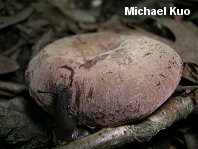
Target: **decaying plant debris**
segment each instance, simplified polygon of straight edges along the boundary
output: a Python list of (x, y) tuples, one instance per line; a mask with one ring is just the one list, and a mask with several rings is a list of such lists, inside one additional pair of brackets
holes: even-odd
[(133, 125), (126, 125), (114, 128), (106, 128), (93, 134), (83, 138), (81, 138), (65, 146), (56, 147), (58, 148), (56, 149), (61, 149), (65, 148), (70, 149), (76, 149), (74, 148), (83, 149), (83, 148), (90, 149), (95, 149), (95, 148), (99, 149), (112, 148), (120, 146), (129, 142), (144, 142), (149, 140), (161, 130), (169, 126), (176, 121), (187, 117), (192, 111), (194, 107), (194, 105), (193, 100), (191, 96), (187, 97), (176, 97), (172, 98), (165, 104), (154, 113), (146, 118), (145, 120)]
[[(112, 1), (95, 0), (100, 2), (98, 3), (87, 0), (83, 1), (71, 0), (59, 0), (59, 4), (54, 0), (23, 1), (11, 0), (4, 1), (0, 0), (0, 116), (0, 148), (50, 148), (55, 147), (53, 143), (53, 117), (37, 106), (29, 95), (28, 91), (28, 87), (25, 82), (24, 73), (30, 60), (44, 47), (48, 44), (60, 38), (72, 35), (94, 32), (107, 31), (112, 30), (118, 33), (132, 34), (138, 32), (144, 35), (160, 41), (175, 49), (182, 58), (184, 62), (184, 69), (180, 85), (168, 102), (152, 115), (142, 121), (124, 126), (99, 130), (93, 129), (94, 133), (87, 137), (81, 138), (67, 145), (67, 148), (74, 148), (84, 141), (83, 146), (87, 149), (88, 141), (91, 142), (90, 148), (115, 148), (113, 147), (126, 148), (154, 148), (162, 149), (169, 148), (175, 148), (194, 149), (198, 148), (198, 136), (196, 119), (198, 118), (197, 113), (197, 101), (198, 59), (198, 31), (197, 26), (198, 18), (197, 1), (166, 1), (160, 2), (155, 0), (141, 1), (116, 0)], [(124, 6), (136, 6), (153, 8), (157, 8), (175, 6), (179, 8), (186, 8), (190, 9), (192, 13), (188, 16), (124, 16)], [(115, 130), (124, 131), (129, 130), (123, 135), (115, 134)], [(159, 123), (155, 123), (157, 129), (152, 129), (153, 123), (157, 118)], [(107, 138), (108, 135), (113, 136), (106, 140), (100, 139), (104, 137)], [(143, 131), (144, 136), (139, 133), (139, 130)], [(138, 136), (131, 135), (137, 131)], [(184, 121), (180, 119), (187, 117)], [(181, 121), (175, 123), (176, 119)], [(99, 142), (92, 141), (93, 138)], [(149, 133), (148, 129), (153, 130)], [(97, 137), (99, 133), (103, 134)], [(167, 128), (161, 131), (159, 130)]]

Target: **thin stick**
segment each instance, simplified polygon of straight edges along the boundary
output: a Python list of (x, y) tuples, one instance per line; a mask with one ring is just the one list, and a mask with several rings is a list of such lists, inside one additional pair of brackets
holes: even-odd
[(165, 104), (151, 115), (145, 119), (142, 123), (131, 125), (126, 125), (113, 128), (106, 128), (99, 131), (86, 137), (83, 137), (76, 140), (72, 142), (67, 145), (56, 147), (56, 149), (104, 149), (108, 148), (109, 149), (121, 146), (127, 143), (148, 141), (150, 139), (155, 135), (161, 130), (164, 129), (172, 124), (177, 121), (185, 118), (192, 112), (194, 108), (194, 104), (193, 102), (194, 96), (190, 96), (186, 97), (177, 96), (168, 100)]

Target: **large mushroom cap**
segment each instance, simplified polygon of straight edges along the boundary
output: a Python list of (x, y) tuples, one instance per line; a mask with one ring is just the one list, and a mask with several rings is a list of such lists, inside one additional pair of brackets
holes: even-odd
[(36, 90), (55, 90), (55, 86), (60, 83), (71, 86), (73, 91), (72, 97), (70, 100), (72, 109), (77, 116), (79, 121), (83, 124), (91, 126), (100, 127), (114, 126), (141, 119), (150, 114), (166, 101), (174, 91), (180, 80), (182, 72), (182, 61), (179, 55), (170, 47), (162, 43), (144, 36), (135, 34), (133, 35), (123, 35), (107, 32), (109, 33), (101, 33), (77, 35), (60, 39), (44, 48), (30, 63), (26, 73), (26, 79), (29, 85), (31, 95), (44, 109), (53, 114), (53, 95), (47, 94), (38, 94)]

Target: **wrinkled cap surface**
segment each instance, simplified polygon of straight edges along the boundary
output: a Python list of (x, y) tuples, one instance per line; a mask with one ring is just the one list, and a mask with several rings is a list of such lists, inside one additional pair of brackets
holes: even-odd
[(77, 116), (80, 123), (91, 126), (98, 127), (106, 127), (119, 125), (138, 120), (145, 117), (153, 112), (169, 98), (177, 86), (180, 80), (182, 72), (182, 61), (179, 55), (170, 47), (162, 43), (141, 35), (123, 35), (107, 32), (109, 33), (99, 33), (79, 35), (62, 38), (44, 48), (30, 63), (26, 73), (26, 79), (29, 85), (31, 95), (37, 102), (41, 106), (50, 113), (53, 114), (53, 95), (47, 94), (38, 94), (36, 90), (55, 90), (55, 88), (59, 83), (69, 85), (71, 86), (73, 93), (70, 101), (72, 109)]

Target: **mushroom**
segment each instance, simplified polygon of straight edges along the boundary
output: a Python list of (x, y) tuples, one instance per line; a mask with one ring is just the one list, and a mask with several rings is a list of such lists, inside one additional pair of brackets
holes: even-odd
[[(117, 126), (142, 119), (149, 115), (159, 107), (171, 96), (178, 84), (181, 78), (183, 66), (180, 56), (170, 47), (160, 42), (138, 34), (126, 35), (110, 32), (98, 33), (76, 35), (60, 39), (48, 45), (32, 59), (26, 71), (26, 79), (29, 86), (30, 94), (40, 106), (48, 112), (55, 116), (55, 134), (58, 140), (64, 141), (65, 140), (69, 142), (76, 139), (77, 133), (76, 127), (77, 123), (91, 127), (101, 128)], [(55, 94), (39, 94), (37, 90), (46, 91), (50, 91)]]

